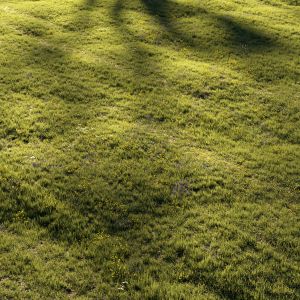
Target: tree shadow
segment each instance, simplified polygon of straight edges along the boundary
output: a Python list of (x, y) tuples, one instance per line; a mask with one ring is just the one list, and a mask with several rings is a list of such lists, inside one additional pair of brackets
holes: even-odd
[[(53, 84), (48, 84), (41, 78), (36, 78), (45, 89), (42, 94), (61, 99), (72, 104), (85, 103), (87, 107), (91, 106), (89, 99), (96, 98), (99, 102), (107, 97), (94, 88), (90, 88), (89, 83), (94, 87), (101, 82), (111, 83), (111, 78), (114, 77), (113, 70), (99, 64), (91, 66), (85, 63), (74, 63), (68, 48), (68, 41), (62, 37), (58, 38), (51, 36), (37, 40), (28, 56), (24, 55), (28, 61), (43, 70), (43, 76), (56, 83), (53, 89)], [(151, 53), (137, 42), (134, 35), (127, 26), (123, 17), (124, 5), (122, 0), (117, 0), (113, 7), (112, 16), (123, 38), (132, 38), (128, 45), (133, 67), (136, 77), (137, 85), (147, 85), (155, 75), (159, 81), (162, 77), (159, 66), (151, 57)], [(175, 38), (183, 42), (186, 46), (199, 48), (200, 47), (182, 32), (176, 28), (175, 22), (169, 13), (176, 9), (177, 17), (184, 15), (197, 16), (201, 13), (206, 15), (210, 15), (205, 9), (194, 10), (189, 6), (180, 5), (176, 3), (174, 9), (173, 2), (156, 0), (150, 1), (143, 0), (148, 12), (156, 18), (161, 26)], [(230, 19), (222, 17), (218, 17), (219, 22), (228, 30), (236, 45), (245, 44), (252, 44), (256, 47), (267, 47), (268, 41), (264, 36), (250, 28), (243, 27)], [(162, 204), (165, 199), (170, 200), (170, 190), (165, 194), (161, 194), (159, 190), (155, 191), (154, 196), (151, 187), (152, 178), (141, 183), (144, 188), (140, 195), (144, 193), (151, 196), (144, 201), (138, 203), (139, 198), (135, 198), (136, 202), (135, 207), (136, 211), (150, 214), (155, 204)], [(130, 205), (132, 204), (125, 204), (126, 209), (114, 214), (111, 220), (107, 219), (106, 223), (108, 232), (118, 232), (131, 227), (130, 223), (117, 224), (118, 215), (123, 220), (128, 219), (128, 211), (134, 210)], [(62, 198), (70, 200), (71, 205), (76, 206), (77, 197), (85, 198), (86, 190), (80, 190), (73, 194), (76, 189), (76, 182), (71, 189), (64, 194)], [(84, 208), (77, 209), (79, 213), (85, 209), (92, 212), (94, 208), (89, 202), (88, 197), (83, 202)], [(33, 209), (34, 213), (30, 212), (32, 208), (23, 207), (32, 216), (44, 215), (44, 211), (40, 212), (38, 206)], [(94, 7), (98, 2), (94, 0), (88, 0), (84, 2), (84, 7)], [(114, 83), (118, 89), (123, 87), (120, 81)], [(118, 198), (118, 194), (114, 194), (109, 203)], [(103, 219), (104, 215), (100, 213), (103, 207), (99, 207), (99, 213)], [(82, 78), (89, 78), (89, 82), (85, 82)], [(69, 133), (64, 127), (64, 134)], [(149, 210), (147, 203), (152, 203)], [(107, 182), (112, 180), (108, 177)], [(135, 166), (137, 171), (139, 166)]]
[(266, 49), (271, 49), (276, 46), (275, 43), (269, 36), (250, 26), (232, 19), (231, 17), (225, 16), (217, 16), (216, 18), (223, 28), (228, 32), (229, 38), (228, 42), (229, 46), (231, 45), (236, 48), (242, 49), (243, 47), (247, 47), (251, 52), (262, 51)]
[(194, 50), (200, 50), (203, 46), (200, 41), (197, 42), (193, 37), (193, 33), (188, 32), (184, 32), (178, 28), (178, 20), (183, 17), (187, 17), (206, 18), (216, 20), (220, 25), (220, 29), (225, 29), (229, 38), (227, 42), (228, 47), (234, 48), (238, 51), (239, 47), (247, 44), (251, 51), (258, 51), (275, 46), (275, 44), (269, 36), (255, 28), (246, 25), (233, 19), (232, 17), (224, 16), (211, 12), (204, 8), (198, 6), (196, 7), (168, 0), (142, 0), (142, 2), (146, 8), (148, 13), (154, 17), (167, 33), (168, 32), (173, 40), (183, 43), (185, 47), (194, 48)]
[[(267, 82), (276, 79), (281, 79), (289, 74), (294, 74), (295, 72), (285, 64), (281, 63), (280, 59), (275, 59), (272, 54), (276, 51), (276, 55), (287, 55), (287, 45), (281, 45), (277, 39), (257, 25), (250, 24), (246, 19), (240, 19), (224, 14), (211, 11), (199, 4), (194, 6), (169, 0), (137, 0), (142, 7), (138, 6), (139, 11), (144, 11), (154, 19), (161, 30), (156, 33), (160, 36), (154, 41), (143, 39), (140, 43), (138, 36), (130, 29), (130, 25), (121, 18), (126, 10), (132, 9), (128, 2), (117, 0), (114, 5), (112, 11), (112, 17), (117, 25), (122, 38), (127, 40), (130, 39), (135, 48), (144, 51), (130, 51), (132, 59), (131, 67), (135, 69), (138, 73), (144, 65), (136, 62), (144, 61), (149, 66), (154, 60), (148, 58), (152, 55), (146, 49), (145, 45), (149, 45), (155, 48), (157, 43), (169, 47), (175, 47), (177, 51), (183, 49), (188, 49), (191, 55), (197, 59), (216, 60), (226, 63), (226, 57), (230, 57), (234, 56), (238, 60), (243, 72), (253, 77), (255, 80)], [(201, 23), (197, 26), (192, 24), (193, 20), (199, 21), (213, 25), (212, 29), (215, 30), (209, 37), (202, 34)], [(182, 24), (187, 19), (187, 29), (184, 30)], [(155, 64), (152, 69), (159, 70), (159, 64)], [(270, 70), (270, 60), (273, 62)]]
[(66, 25), (64, 27), (70, 31), (85, 31), (95, 26), (97, 26), (97, 22), (95, 19), (95, 22), (91, 16), (91, 15), (94, 10), (99, 4), (99, 0), (84, 0), (79, 6), (79, 8), (74, 17), (72, 21)]
[(111, 16), (117, 26), (118, 32), (121, 36), (119, 37), (122, 39), (126, 38), (128, 42), (127, 43), (127, 54), (131, 63), (129, 67), (134, 70), (134, 73), (138, 76), (134, 76), (137, 81), (143, 81), (147, 77), (152, 75), (159, 76), (160, 74), (160, 68), (158, 64), (152, 59), (152, 55), (136, 38), (127, 25), (123, 15), (125, 8), (124, 1), (120, 0), (117, 0), (114, 4), (111, 11)]
[[(85, 157), (80, 160), (80, 166), (76, 171), (63, 167), (40, 166), (42, 173), (50, 175), (51, 186), (45, 187), (57, 201), (65, 203), (64, 207), (49, 204), (42, 194), (33, 195), (31, 189), (24, 188), (18, 192), (19, 179), (11, 176), (8, 188), (15, 187), (10, 196), (16, 202), (16, 211), (22, 208), (28, 217), (47, 229), (53, 239), (70, 242), (79, 241), (84, 238), (88, 239), (95, 233), (103, 231), (113, 235), (123, 235), (129, 244), (135, 235), (142, 239), (142, 228), (145, 224), (159, 222), (160, 217), (175, 215), (174, 201), (176, 189), (185, 193), (186, 188), (174, 174), (178, 174), (177, 153), (171, 151), (167, 142), (154, 139), (152, 135), (145, 136), (144, 132), (136, 126), (135, 131), (125, 130), (120, 134), (109, 134), (109, 142), (104, 141), (101, 149), (104, 153), (102, 157), (93, 157), (93, 149), (78, 149), (78, 154)], [(99, 102), (105, 99), (106, 95), (98, 94), (97, 85), (105, 83), (112, 84), (111, 79), (115, 76), (112, 69), (99, 63), (92, 65), (76, 61), (72, 57), (67, 40), (63, 38), (47, 37), (42, 42), (37, 42), (28, 56), (28, 60), (43, 70), (50, 80), (58, 82), (53, 89), (47, 90), (47, 82), (41, 82), (45, 89), (44, 94), (61, 99), (75, 106), (80, 103), (85, 103), (85, 109), (93, 108), (92, 98)], [(180, 44), (195, 50), (203, 49), (203, 45), (177, 28), (176, 21), (169, 13), (177, 6), (177, 17), (187, 15), (213, 17), (228, 31), (228, 47), (236, 47), (238, 52), (240, 46), (245, 44), (255, 51), (273, 46), (261, 33), (240, 24), (229, 18), (219, 17), (202, 9), (197, 10), (168, 1), (154, 1), (144, 1), (148, 11), (169, 34), (171, 38)], [(123, 14), (125, 7), (122, 0), (118, 0), (113, 8), (112, 15), (124, 39), (132, 39), (127, 43), (129, 63), (135, 74), (136, 85), (149, 84), (153, 77), (163, 78), (158, 63), (152, 58), (151, 53), (136, 40), (134, 34), (126, 23)], [(89, 12), (84, 15), (80, 14), (73, 19), (80, 19), (84, 26), (80, 30), (89, 28)], [(180, 176), (202, 178), (196, 174), (191, 174), (187, 165), (184, 170), (180, 170)], [(222, 297), (229, 292), (216, 285), (210, 289)], [(97, 0), (87, 0), (84, 7), (91, 9), (97, 4)], [(206, 197), (211, 190), (210, 182), (206, 188), (204, 178), (204, 185), (201, 189)], [(117, 89), (122, 89), (122, 78), (113, 82)], [(24, 193), (30, 199), (34, 198), (33, 203), (22, 201)], [(159, 163), (154, 164), (159, 157), (163, 157)], [(230, 293), (228, 299), (238, 296)], [(53, 163), (59, 166), (62, 164), (58, 161)], [(168, 171), (160, 167), (165, 165)], [(205, 283), (209, 288), (209, 281)], [(139, 244), (133, 241), (134, 246)], [(150, 239), (145, 243), (151, 243)]]
[(194, 16), (198, 16), (209, 13), (205, 9), (199, 8), (192, 8), (186, 5), (171, 1), (167, 0), (141, 0), (148, 13), (155, 18), (160, 26), (169, 34), (172, 41), (177, 41), (185, 46), (193, 48), (201, 47), (201, 44), (197, 43), (193, 38), (180, 30), (177, 26), (176, 19), (187, 16), (190, 17)]
[[(47, 230), (52, 238), (70, 243), (90, 238), (94, 234), (101, 231), (116, 235), (132, 230), (138, 231), (140, 226), (163, 215), (172, 200), (172, 184), (166, 188), (160, 181), (160, 176), (165, 176), (157, 166), (153, 166), (146, 151), (143, 155), (146, 162), (150, 162), (147, 170), (143, 169), (144, 164), (137, 156), (135, 164), (135, 154), (129, 154), (118, 145), (124, 143), (126, 147), (133, 147), (135, 152), (151, 146), (156, 152), (158, 147), (153, 141), (153, 136), (149, 137), (150, 144), (138, 127), (133, 124), (134, 130), (124, 130), (123, 136), (132, 136), (131, 146), (117, 134), (109, 134), (111, 141), (101, 148), (108, 156), (100, 158), (104, 161), (115, 149), (117, 154), (101, 168), (89, 166), (91, 153), (85, 148), (82, 153), (88, 158), (82, 160), (77, 172), (42, 165), (33, 167), (51, 178), (51, 185), (46, 188), (55, 201), (50, 205), (42, 187), (35, 192), (22, 187), (19, 179), (8, 176), (8, 182), (12, 182), (30, 199), (24, 203), (21, 197), (13, 192), (9, 194), (9, 198), (14, 199), (14, 213), (22, 209), (26, 216)], [(96, 98), (99, 106), (103, 100), (103, 106), (108, 105), (108, 101), (116, 101), (103, 93), (105, 83), (110, 86), (110, 91), (115, 96), (120, 89), (124, 91), (122, 84), (122, 78), (118, 78), (110, 66), (98, 62), (92, 65), (85, 62), (78, 61), (72, 57), (73, 44), (63, 35), (45, 35), (30, 39), (31, 43), (28, 53), (22, 52), (22, 60), (26, 66), (38, 71), (39, 75), (30, 74), (30, 80), (36, 82), (42, 89), (36, 95), (34, 90), (16, 90), (16, 93), (26, 93), (43, 100), (47, 101), (51, 98), (63, 101), (71, 107), (70, 111), (64, 113), (67, 119), (72, 119), (72, 123), (59, 129), (61, 138), (74, 134), (78, 137), (85, 136), (74, 132), (74, 126), (80, 125), (85, 126), (90, 120), (86, 118), (80, 122), (77, 118), (79, 113), (84, 115), (86, 110), (92, 109)], [(134, 71), (139, 74), (137, 82), (138, 88), (145, 88), (147, 84), (146, 77), (156, 75), (160, 72), (149, 59), (150, 54), (137, 43), (133, 42), (130, 49), (134, 66), (138, 66)], [(118, 4), (114, 11), (118, 25), (122, 27), (122, 34), (127, 35), (132, 34), (123, 23), (122, 12), (122, 2), (118, 0)], [(59, 127), (61, 123), (54, 113), (52, 120), (47, 126)], [(85, 1), (84, 7), (94, 7), (98, 1)], [(89, 177), (87, 187), (80, 187), (86, 173)], [(0, 217), (5, 221), (9, 220), (13, 213), (5, 212), (6, 216)], [(42, 142), (51, 142), (51, 138), (44, 136)], [(89, 13), (83, 21), (89, 23)], [(114, 176), (109, 176), (111, 169), (115, 170)], [(53, 161), (53, 165), (61, 165), (58, 161)], [(73, 19), (81, 19), (81, 13)], [(128, 181), (132, 183), (132, 187), (126, 186)], [(95, 180), (95, 173), (101, 179)], [(178, 178), (173, 178), (174, 185)], [(56, 181), (59, 176), (61, 183)], [(169, 147), (164, 143), (162, 147)], [(81, 113), (77, 110), (82, 108)], [(112, 140), (117, 141), (114, 145)], [(101, 138), (106, 134), (102, 133)]]

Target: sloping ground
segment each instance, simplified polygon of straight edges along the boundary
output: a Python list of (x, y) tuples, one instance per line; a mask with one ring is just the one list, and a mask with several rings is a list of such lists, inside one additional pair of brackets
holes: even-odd
[(300, 107), (299, 102), (300, 10), (298, 1), (263, 0), (228, 1), (166, 0), (1, 0), (0, 6), (0, 299), (300, 299), (300, 213), (299, 204), (300, 182)]

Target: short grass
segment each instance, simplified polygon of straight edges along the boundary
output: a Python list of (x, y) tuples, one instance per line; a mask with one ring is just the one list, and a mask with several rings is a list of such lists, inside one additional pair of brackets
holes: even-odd
[(300, 80), (300, 9), (298, 0), (127, 0), (1, 0), (0, 8), (0, 299), (300, 299)]

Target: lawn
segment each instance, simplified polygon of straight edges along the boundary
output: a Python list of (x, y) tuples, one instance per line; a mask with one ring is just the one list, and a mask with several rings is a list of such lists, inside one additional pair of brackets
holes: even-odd
[(0, 299), (204, 299), (300, 299), (300, 8), (298, 0), (1, 0), (0, 5)]

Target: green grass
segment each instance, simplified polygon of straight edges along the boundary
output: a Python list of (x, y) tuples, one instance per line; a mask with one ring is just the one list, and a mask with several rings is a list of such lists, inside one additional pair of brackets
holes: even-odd
[(0, 299), (300, 299), (300, 65), (300, 9), (298, 0), (209, 0), (1, 0), (0, 7)]

